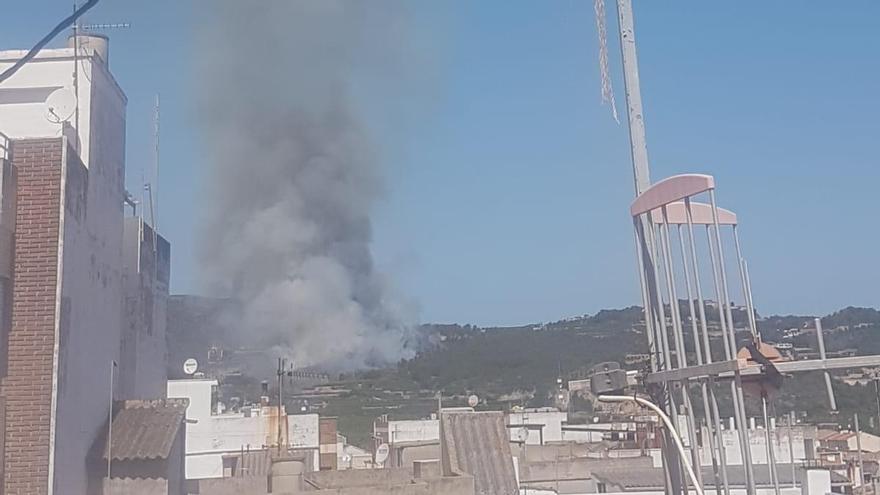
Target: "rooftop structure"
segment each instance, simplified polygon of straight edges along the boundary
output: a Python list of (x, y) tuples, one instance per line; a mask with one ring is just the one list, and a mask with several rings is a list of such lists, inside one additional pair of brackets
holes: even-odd
[[(281, 422), (282, 440), (281, 452), (300, 452), (306, 455), (307, 471), (316, 470), (320, 467), (319, 448), (319, 418), (317, 414), (288, 415), (286, 411), (275, 406), (263, 406), (234, 413), (219, 413), (212, 408), (214, 393), (218, 381), (206, 379), (168, 380), (167, 393), (169, 398), (187, 398), (190, 404), (185, 416), (191, 423), (187, 430), (186, 479), (222, 478), (224, 474), (224, 457), (246, 452), (270, 449), (278, 451), (277, 433)], [(334, 431), (333, 441), (334, 447), (336, 440)]]
[(112, 458), (110, 479), (104, 478), (104, 488), (112, 493), (159, 493), (171, 495), (182, 495), (186, 493), (184, 485), (183, 459), (185, 448), (186, 428), (185, 413), (188, 403), (185, 399), (150, 400), (128, 400), (116, 404), (118, 411), (113, 418), (111, 443), (107, 446), (106, 437), (101, 437), (98, 445), (103, 447), (102, 461), (97, 468), (107, 467), (106, 461), (108, 457)]

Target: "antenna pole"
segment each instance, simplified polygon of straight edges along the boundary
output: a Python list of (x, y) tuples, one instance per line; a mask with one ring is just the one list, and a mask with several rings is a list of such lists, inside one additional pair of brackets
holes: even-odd
[[(80, 145), (79, 141), (80, 129), (80, 115), (78, 73), (78, 59), (79, 51), (78, 28), (78, 23), (74, 22), (72, 25), (73, 41), (73, 61), (74, 65), (73, 80), (74, 94), (75, 116), (75, 141), (74, 145), (78, 153), (80, 152)], [(73, 3), (73, 11), (75, 16), (77, 8), (75, 0)]]
[(154, 211), (151, 211), (151, 219), (154, 232), (158, 232), (158, 218), (157, 218), (159, 206), (157, 187), (158, 179), (158, 174), (160, 155), (160, 96), (157, 92), (155, 96), (154, 119), (154, 127), (153, 131), (154, 145), (154, 160), (153, 169), (150, 180), (150, 191), (151, 205), (155, 204)]
[(116, 360), (111, 360), (110, 373), (109, 407), (108, 418), (107, 458), (107, 491), (108, 495), (112, 492), (111, 474), (112, 452), (112, 427), (113, 413), (114, 391), (114, 372), (117, 365)]
[(278, 453), (281, 454), (282, 450), (281, 446), (282, 442), (282, 422), (281, 415), (283, 395), (283, 385), (284, 363), (283, 358), (278, 358), (278, 368), (277, 372), (278, 376), (278, 390), (277, 429), (277, 437)]
[(623, 65), (628, 120), (635, 185), (637, 196), (651, 185), (646, 140), (646, 134), (642, 106), (634, 29), (633, 13), (631, 0), (617, 0), (621, 49)]

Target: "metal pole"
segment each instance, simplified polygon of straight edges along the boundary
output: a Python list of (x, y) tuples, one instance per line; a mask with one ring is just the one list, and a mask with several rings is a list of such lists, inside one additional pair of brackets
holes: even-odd
[[(627, 106), (627, 111), (636, 197), (651, 185), (640, 88), (633, 16), (631, 0), (617, 0), (620, 41)], [(654, 266), (654, 253), (653, 230), (650, 225), (651, 219), (641, 218), (643, 234), (650, 230), (651, 236), (643, 236), (643, 252), (652, 254), (648, 260)], [(665, 332), (665, 319), (662, 300), (658, 290), (653, 299), (658, 305), (657, 309), (659, 318), (658, 335), (665, 336), (659, 344), (666, 344)], [(681, 493), (681, 484), (675, 475), (670, 486), (672, 493)], [(646, 276), (652, 272), (656, 275), (656, 267), (646, 267)], [(675, 408), (671, 394), (667, 394), (672, 412)], [(656, 288), (647, 280), (646, 287), (649, 292)], [(669, 364), (668, 347), (665, 347), (665, 363)], [(670, 466), (670, 471), (677, 471), (677, 467)], [(675, 464), (675, 459), (670, 459)], [(648, 312), (646, 307), (646, 319)]]
[[(669, 370), (673, 369), (666, 325), (664, 303), (660, 286), (660, 276), (658, 262), (653, 262), (653, 277), (655, 294), (655, 308), (659, 321), (658, 328), (661, 345), (663, 364), (661, 370), (665, 369)], [(676, 451), (668, 449), (668, 442), (666, 442), (663, 449), (664, 461), (664, 469), (670, 474), (670, 492), (677, 495), (682, 493), (681, 464), (683, 460), (678, 458)], [(678, 408), (674, 396), (669, 389), (669, 385), (664, 382), (662, 390), (669, 414), (674, 417), (678, 417)], [(654, 260), (660, 259), (657, 252), (657, 244), (654, 238), (655, 232), (650, 219), (642, 225), (648, 224), (649, 245), (652, 246), (651, 255)]]
[[(715, 193), (714, 189), (709, 190), (709, 194), (713, 217), (713, 222), (715, 229), (715, 238), (720, 272), (722, 293), (724, 298), (723, 305), (728, 322), (728, 328), (731, 341), (732, 352), (736, 354), (735, 327), (730, 306), (730, 302), (721, 230)], [(745, 469), (748, 488), (748, 493), (752, 495), (756, 493), (753, 468), (750, 449), (748, 442), (748, 431), (744, 430), (745, 443), (743, 447)], [(747, 420), (744, 400), (739, 372), (737, 372), (732, 386), (736, 399), (733, 404), (736, 408), (738, 403), (739, 413), (743, 421), (743, 428), (747, 428), (745, 421)]]
[[(661, 209), (663, 222), (661, 228), (661, 248), (664, 255), (668, 294), (670, 301), (670, 310), (672, 314), (674, 335), (676, 340), (677, 360), (679, 368), (688, 368), (681, 317), (676, 288), (673, 259), (671, 255), (671, 243), (669, 232), (667, 209), (664, 205)], [(689, 380), (683, 380), (681, 386), (682, 402), (686, 408), (688, 433), (691, 455), (694, 465), (700, 466), (699, 451), (696, 444), (696, 432), (694, 415), (689, 393)], [(702, 470), (698, 469), (696, 474), (698, 482), (702, 485)]]
[(651, 368), (652, 372), (658, 371), (657, 362), (657, 350), (653, 324), (653, 317), (648, 290), (648, 286), (646, 276), (644, 258), (645, 253), (642, 249), (643, 241), (643, 236), (640, 230), (641, 223), (637, 218), (633, 218), (636, 247), (640, 280), (640, 285), (642, 293), (646, 332), (646, 336), (648, 341)]
[(745, 263), (745, 259), (743, 257), (736, 225), (732, 225), (732, 229), (740, 274), (743, 294), (748, 313), (748, 320), (753, 338), (758, 339), (757, 325), (754, 316), (750, 286), (748, 279), (747, 270)]
[[(727, 327), (727, 320), (724, 313), (722, 300), (724, 296), (721, 287), (718, 266), (718, 262), (713, 241), (713, 234), (711, 228), (707, 224), (706, 229), (712, 268), (713, 280), (715, 287), (715, 292), (719, 307), (719, 320), (721, 325), (725, 354), (727, 360), (733, 359), (735, 349)], [(743, 463), (747, 467), (746, 459), (750, 458), (750, 454), (747, 429), (747, 419), (741, 407), (741, 402), (738, 385), (740, 382), (738, 372), (735, 380), (730, 382), (731, 396), (733, 403), (734, 415)]]
[[(658, 263), (653, 263), (653, 275), (655, 287), (656, 300), (656, 308), (660, 322), (659, 333), (664, 366), (660, 369), (673, 369), (666, 325), (666, 321), (664, 303), (660, 286), (660, 277)], [(649, 245), (656, 247), (656, 243), (654, 237), (654, 230), (651, 226), (648, 231), (649, 235)], [(656, 249), (651, 252), (653, 260), (658, 258)]]
[(107, 456), (107, 491), (108, 495), (112, 494), (112, 480), (111, 476), (112, 454), (112, 426), (113, 414), (114, 392), (114, 371), (117, 366), (116, 360), (111, 360), (110, 373), (109, 403), (108, 422)]
[(858, 413), (854, 413), (854, 422), (856, 433), (858, 463), (859, 467), (859, 476), (860, 478), (857, 486), (862, 486), (864, 483), (864, 469), (862, 452), (861, 441), (861, 432), (859, 424), (859, 417)]
[(734, 358), (735, 348), (731, 349), (731, 342), (727, 328), (727, 321), (724, 315), (722, 303), (723, 296), (720, 283), (720, 278), (718, 272), (717, 261), (711, 228), (708, 224), (706, 227), (707, 238), (712, 268), (712, 274), (719, 315), (719, 319), (722, 335), (722, 340), (724, 347), (725, 355), (725, 359), (730, 360)]
[(774, 449), (772, 440), (771, 427), (767, 410), (767, 398), (762, 396), (762, 406), (763, 418), (765, 429), (765, 438), (767, 449), (769, 471), (771, 480), (773, 484), (775, 495), (780, 495), (780, 490), (779, 481), (777, 475)]
[(647, 150), (645, 125), (642, 108), (634, 26), (633, 14), (631, 0), (617, 0), (621, 52), (622, 56), (629, 128), (635, 187), (638, 196), (651, 185)]
[(790, 462), (792, 477), (792, 488), (796, 488), (796, 472), (794, 454), (793, 443), (793, 439), (795, 419), (795, 415), (794, 411), (791, 411), (789, 417), (789, 436), (788, 440), (789, 446)]
[(282, 389), (283, 385), (283, 359), (278, 357), (278, 395), (277, 418), (277, 439), (278, 453), (282, 453), (282, 423), (281, 414), (283, 395)]
[(875, 391), (876, 403), (877, 401), (878, 417), (877, 415), (878, 422), (877, 424), (880, 428), (880, 379), (875, 374), (874, 379)]
[(698, 366), (704, 364), (703, 354), (697, 322), (697, 315), (692, 291), (690, 271), (687, 255), (685, 249), (685, 243), (683, 229), (681, 225), (678, 226), (679, 241), (681, 252), (681, 256), (686, 284), (686, 291), (688, 300), (689, 314), (691, 321), (691, 328), (697, 362)]
[(708, 388), (713, 422), (716, 438), (716, 442), (719, 454), (719, 458), (721, 466), (721, 474), (725, 495), (730, 495), (730, 491), (727, 467), (726, 449), (724, 444), (723, 431), (721, 424), (720, 414), (717, 403), (717, 399), (715, 395), (714, 384), (710, 381), (709, 385), (704, 383), (704, 387)]
[(749, 314), (751, 319), (751, 323), (755, 337), (760, 341), (762, 337), (758, 328), (756, 319), (757, 317), (753, 299), (753, 296), (748, 263), (744, 258), (742, 262), (745, 275), (745, 278), (748, 298)]
[(676, 360), (678, 368), (687, 368), (687, 362), (686, 351), (684, 343), (682, 326), (674, 275), (674, 266), (672, 260), (670, 242), (668, 232), (667, 213), (665, 205), (662, 209), (663, 223), (659, 228), (660, 232), (660, 248), (663, 254), (663, 258), (667, 288), (667, 295), (669, 299), (671, 316), (673, 328), (673, 337), (675, 342), (676, 354)]
[[(826, 358), (826, 354), (824, 342), (823, 330), (820, 318), (815, 318), (814, 320), (816, 328), (820, 358), (823, 362), (823, 366)], [(828, 396), (832, 411), (837, 411), (837, 406), (832, 386), (830, 374), (827, 370), (823, 372)]]
[[(685, 243), (683, 229), (679, 224), (678, 230), (682, 261), (686, 283), (686, 287), (691, 321), (691, 327), (697, 361), (698, 366), (704, 363), (697, 321), (697, 317), (691, 287), (691, 282), (689, 266), (685, 248)], [(704, 410), (704, 416), (706, 420), (707, 435), (711, 457), (716, 493), (721, 494), (719, 476), (719, 469), (716, 448), (714, 438), (714, 429), (711, 423), (711, 416), (708, 401), (708, 392), (705, 379), (700, 381), (701, 394)]]

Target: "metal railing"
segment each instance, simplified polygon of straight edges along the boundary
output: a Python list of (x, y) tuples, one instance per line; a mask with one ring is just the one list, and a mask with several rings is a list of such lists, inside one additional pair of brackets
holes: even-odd
[(10, 140), (8, 136), (1, 132), (0, 133), (0, 159), (8, 159), (9, 155), (9, 148)]

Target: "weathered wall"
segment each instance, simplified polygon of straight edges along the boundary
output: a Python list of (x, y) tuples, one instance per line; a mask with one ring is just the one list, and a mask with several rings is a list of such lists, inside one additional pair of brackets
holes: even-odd
[(165, 397), (167, 376), (167, 354), (166, 339), (167, 308), (170, 272), (170, 244), (163, 238), (155, 233), (141, 218), (127, 216), (124, 220), (123, 257), (124, 315), (121, 342), (120, 392), (130, 399), (145, 399)]
[(6, 406), (5, 417), (4, 494), (40, 495), (48, 492), (53, 376), (57, 308), (56, 303), (62, 176), (64, 145), (62, 139), (18, 140), (12, 144), (12, 161), (18, 172), (18, 192), (15, 271), (13, 292), (12, 325), (8, 341), (8, 373), (2, 384), (2, 394)]
[[(125, 102), (123, 97), (108, 89), (109, 76), (102, 71), (93, 71), (92, 76), (90, 155), (86, 165), (68, 163), (64, 204), (63, 245), (60, 330), (61, 342), (59, 347), (56, 452), (54, 458), (54, 483), (59, 492), (80, 493), (86, 489), (85, 457), (106, 421), (110, 392), (109, 373), (112, 361), (124, 366), (119, 358), (122, 322), (122, 208), (124, 165)], [(114, 381), (114, 397), (125, 398), (118, 381)]]

